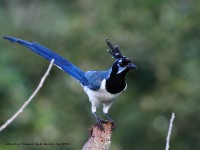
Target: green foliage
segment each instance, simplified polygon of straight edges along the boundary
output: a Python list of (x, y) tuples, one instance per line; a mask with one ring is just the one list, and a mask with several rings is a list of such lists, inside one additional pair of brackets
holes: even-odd
[[(199, 140), (200, 108), (199, 102), (200, 96), (200, 39), (199, 24), (200, 4), (198, 0), (189, 1), (167, 0), (126, 0), (122, 1), (108, 0), (88, 0), (72, 1), (66, 0), (50, 1), (0, 0), (0, 8), (1, 36), (8, 35), (28, 40), (39, 42), (63, 56), (84, 70), (97, 69), (101, 70), (109, 68), (113, 61), (106, 52), (107, 47), (104, 40), (108, 37), (113, 43), (120, 45), (122, 52), (133, 60), (140, 69), (127, 75), (128, 90), (115, 102), (110, 110), (110, 114), (116, 120), (117, 128), (113, 134), (111, 149), (115, 150), (134, 149), (164, 149), (169, 120), (172, 112), (176, 114), (170, 145), (171, 149), (184, 150), (198, 150), (200, 146)], [(90, 104), (86, 95), (77, 82), (73, 80), (65, 73), (54, 67), (44, 86), (33, 101), (13, 123), (0, 134), (0, 149), (19, 149), (19, 146), (6, 147), (5, 142), (24, 142), (28, 143), (45, 142), (69, 142), (70, 145), (63, 148), (74, 149), (81, 149), (88, 136), (87, 129), (95, 121), (90, 111)], [(12, 114), (16, 112), (32, 92), (37, 85), (48, 65), (47, 61), (19, 45), (9, 43), (1, 38), (0, 43), (0, 98), (1, 102), (0, 109), (0, 123), (3, 124)], [(37, 149), (60, 149), (60, 146), (41, 146)], [(27, 146), (20, 146), (21, 149), (27, 149)]]

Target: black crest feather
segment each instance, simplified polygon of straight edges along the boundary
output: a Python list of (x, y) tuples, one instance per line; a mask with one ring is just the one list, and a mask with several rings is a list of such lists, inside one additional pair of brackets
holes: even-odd
[(106, 50), (112, 55), (112, 58), (117, 59), (123, 58), (123, 55), (121, 53), (118, 45), (114, 46), (112, 44), (109, 39), (106, 39), (106, 42), (110, 49)]

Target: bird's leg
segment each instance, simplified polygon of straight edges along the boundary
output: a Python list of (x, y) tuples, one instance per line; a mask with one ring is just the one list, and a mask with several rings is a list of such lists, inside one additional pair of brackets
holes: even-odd
[(105, 121), (97, 116), (95, 112), (93, 112), (94, 115), (96, 119), (98, 127), (103, 131), (105, 132), (104, 127), (103, 129), (102, 123), (106, 122)]
[(113, 122), (113, 119), (107, 114), (109, 113), (105, 113), (105, 114), (109, 121)]
[(112, 118), (107, 114), (109, 113), (105, 113), (105, 114), (108, 119), (112, 124), (112, 129), (111, 127), (112, 131), (116, 128), (116, 124)]
[(103, 104), (103, 113), (105, 114), (109, 121), (112, 125), (111, 131), (112, 130), (113, 131), (116, 127), (116, 125), (113, 119), (108, 115), (108, 111), (112, 104), (112, 101), (111, 103)]

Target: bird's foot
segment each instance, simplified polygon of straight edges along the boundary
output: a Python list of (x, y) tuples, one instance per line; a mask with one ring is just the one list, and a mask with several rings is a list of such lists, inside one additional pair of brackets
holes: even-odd
[(111, 131), (114, 131), (115, 127), (116, 129), (116, 124), (112, 118), (110, 117), (109, 116), (106, 112), (105, 115), (107, 116), (108, 120), (104, 120), (100, 118), (95, 114), (97, 113), (94, 113), (96, 120), (97, 123), (96, 124), (99, 128), (100, 130), (105, 132), (103, 125), (104, 124), (108, 124), (109, 122), (112, 126), (111, 127)]
[(106, 121), (100, 118), (98, 118), (96, 119), (97, 123), (97, 127), (98, 126), (100, 130), (105, 132), (105, 131), (102, 124), (105, 123), (106, 123)]
[(111, 130), (112, 131), (114, 131), (116, 128), (116, 124), (113, 120), (109, 120), (112, 125)]
[(107, 117), (110, 123), (112, 124), (111, 131), (114, 131), (115, 127), (116, 129), (116, 124), (112, 118), (107, 114), (109, 113), (105, 113), (105, 114)]

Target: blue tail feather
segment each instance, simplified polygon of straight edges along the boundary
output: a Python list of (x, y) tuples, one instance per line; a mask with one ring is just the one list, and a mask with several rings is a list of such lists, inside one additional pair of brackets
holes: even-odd
[(84, 72), (67, 60), (49, 49), (35, 42), (30, 42), (16, 38), (11, 37), (7, 36), (5, 36), (4, 39), (6, 39), (10, 41), (15, 43), (15, 42), (20, 44), (26, 47), (32, 51), (36, 53), (50, 61), (53, 59), (55, 60), (54, 63), (57, 66), (67, 73), (69, 74), (80, 82), (83, 86), (88, 85), (88, 80), (87, 80), (84, 75), (86, 73)]

